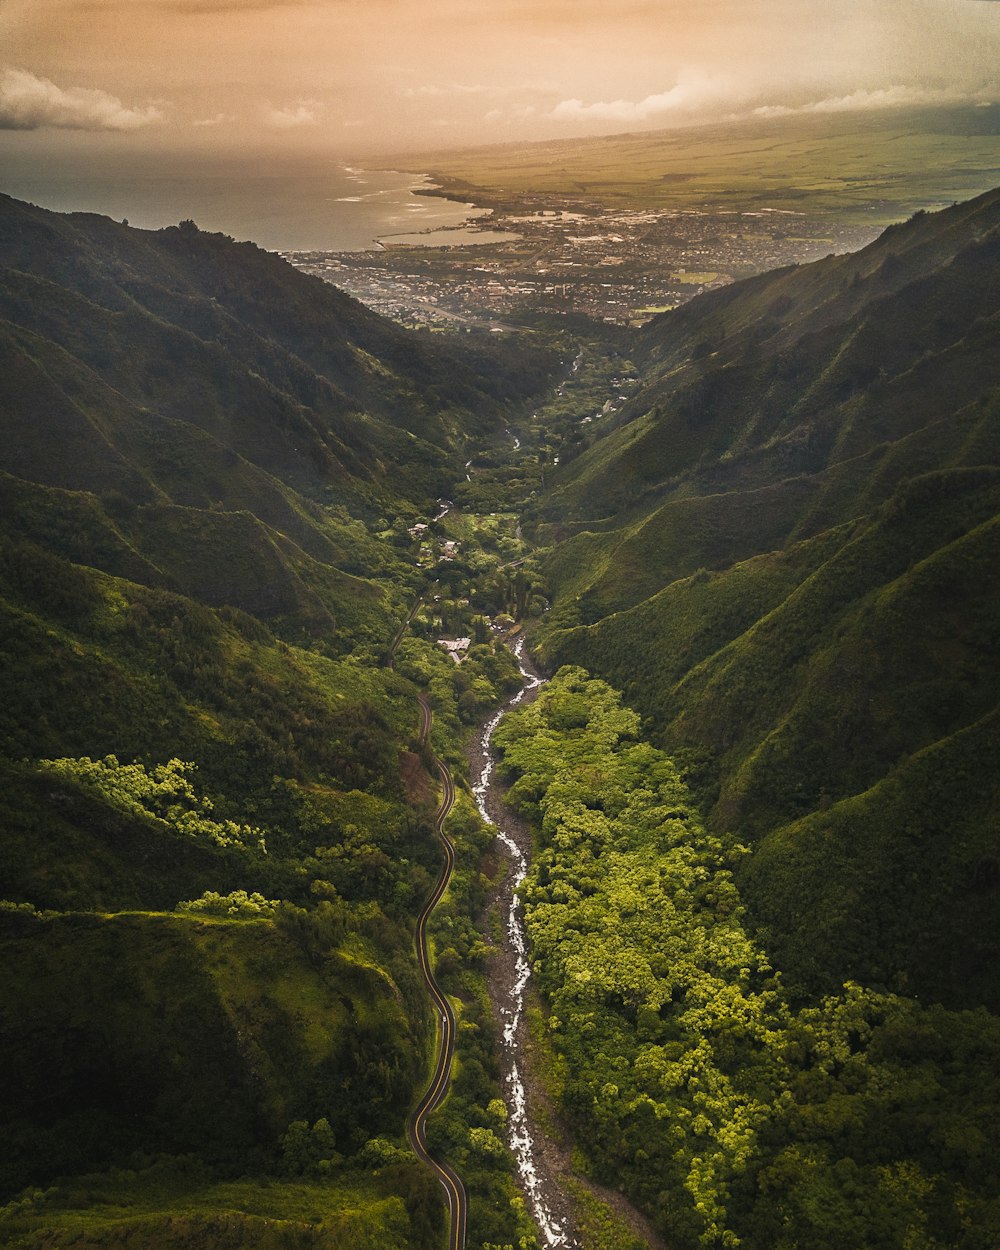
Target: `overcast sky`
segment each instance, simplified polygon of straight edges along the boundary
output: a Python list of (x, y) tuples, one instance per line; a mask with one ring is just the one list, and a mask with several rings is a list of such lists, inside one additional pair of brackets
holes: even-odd
[(0, 0), (0, 130), (7, 131), (0, 152), (251, 148), (271, 146), (352, 154), (659, 128), (762, 111), (868, 109), (924, 102), (984, 102), (1000, 98), (1000, 4), (995, 0)]

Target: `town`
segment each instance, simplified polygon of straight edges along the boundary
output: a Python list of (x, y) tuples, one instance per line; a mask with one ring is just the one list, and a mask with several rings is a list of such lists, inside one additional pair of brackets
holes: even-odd
[(525, 195), (453, 230), (382, 238), (369, 250), (349, 252), (289, 251), (282, 254), (296, 267), (334, 283), (379, 312), (405, 324), (504, 330), (508, 324), (539, 316), (577, 314), (615, 325), (639, 325), (701, 293), (755, 273), (860, 248), (877, 235), (879, 229), (785, 209), (667, 210), (652, 208), (609, 208), (588, 198)]

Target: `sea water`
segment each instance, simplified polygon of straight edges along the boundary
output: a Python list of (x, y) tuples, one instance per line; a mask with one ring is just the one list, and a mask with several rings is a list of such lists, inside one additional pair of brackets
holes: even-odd
[(143, 229), (158, 229), (190, 218), (203, 230), (228, 234), (238, 240), (250, 240), (269, 250), (361, 250), (376, 247), (379, 237), (404, 236), (411, 241), (424, 232), (459, 227), (468, 219), (483, 215), (484, 209), (415, 193), (434, 185), (426, 176), (403, 171), (368, 168), (312, 157), (213, 159), (206, 156), (156, 157), (41, 162), (15, 158), (7, 151), (0, 176), (0, 191), (57, 212), (95, 212)]

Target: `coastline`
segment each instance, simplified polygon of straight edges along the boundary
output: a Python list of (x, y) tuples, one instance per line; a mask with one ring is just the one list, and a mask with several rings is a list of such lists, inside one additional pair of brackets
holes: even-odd
[[(410, 196), (442, 200), (459, 206), (467, 212), (460, 222), (431, 225), (419, 230), (406, 230), (381, 233), (374, 238), (375, 247), (386, 251), (394, 247), (442, 247), (488, 245), (518, 240), (521, 236), (511, 231), (495, 228), (498, 210), (495, 206), (477, 203), (457, 189), (451, 189), (448, 185), (451, 180), (432, 171), (380, 169), (366, 172), (385, 174), (397, 174), (417, 180), (408, 188)], [(345, 172), (360, 174), (366, 171), (357, 167), (345, 167)], [(460, 234), (467, 236), (460, 239), (446, 236)]]

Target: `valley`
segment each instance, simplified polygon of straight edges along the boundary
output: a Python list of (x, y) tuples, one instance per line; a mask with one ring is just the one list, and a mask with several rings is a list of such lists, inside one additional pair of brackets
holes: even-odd
[[(862, 249), (717, 285), (641, 326), (542, 316), (497, 335), (408, 331), (271, 255), (186, 224), (157, 233), (0, 202), (2, 394), (8, 437), (0, 451), (3, 640), (0, 1069), (7, 1075), (1, 1235), (11, 1247), (442, 1247), (691, 1248), (988, 1250), (998, 1235), (997, 716), (1000, 192), (895, 224)], [(466, 1236), (406, 1132), (415, 1107), (418, 1150), (443, 1162), (468, 1200)], [(451, 876), (441, 875), (441, 835), (455, 848)]]

